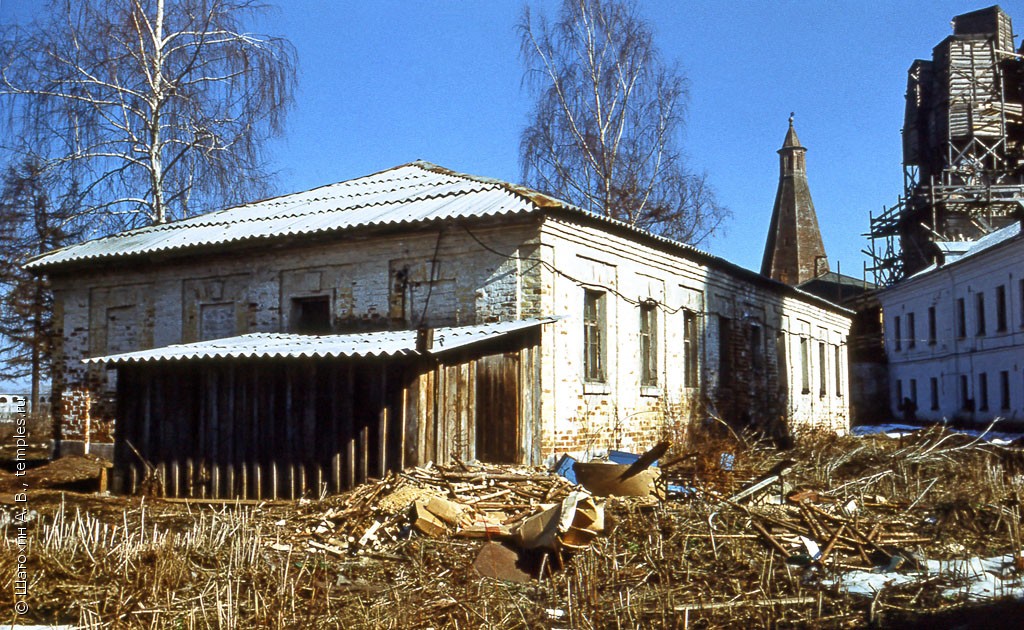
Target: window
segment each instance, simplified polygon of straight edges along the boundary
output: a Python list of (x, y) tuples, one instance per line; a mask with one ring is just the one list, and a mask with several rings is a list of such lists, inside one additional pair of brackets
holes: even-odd
[(930, 377), (930, 408), (934, 411), (939, 409), (939, 398), (938, 381), (937, 377)]
[(827, 369), (826, 344), (823, 342), (819, 342), (818, 346), (819, 372), (819, 397), (825, 397), (827, 393), (827, 380), (828, 382)]
[(961, 409), (970, 411), (973, 404), (970, 397), (968, 377), (965, 375), (961, 375), (960, 378), (961, 405)]
[(326, 334), (331, 331), (330, 302), (327, 296), (293, 298), (291, 316), (292, 332), (302, 334), (319, 335)]
[(1021, 279), (1019, 283), (1020, 311), (1020, 327), (1024, 329), (1024, 279)]
[(657, 332), (656, 304), (652, 302), (646, 302), (640, 306), (640, 346), (641, 368), (641, 386), (657, 386)]
[(1000, 409), (1005, 411), (1011, 409), (1010, 390), (1010, 379), (1008, 371), (1000, 371)]
[(996, 330), (999, 332), (1005, 332), (1007, 328), (1007, 310), (1006, 289), (1005, 285), (999, 285), (996, 289)]
[(788, 392), (788, 377), (787, 350), (787, 339), (785, 331), (779, 330), (776, 335), (776, 355), (778, 375), (778, 386), (780, 392)]
[(683, 314), (684, 340), (683, 338), (684, 366), (684, 386), (690, 388), (694, 388), (698, 387), (698, 361), (699, 351), (697, 317), (696, 313), (688, 310), (684, 310)]
[(894, 347), (895, 351), (900, 351), (902, 348), (902, 341), (901, 320), (901, 316), (895, 316), (894, 323)]
[(916, 379), (910, 379), (909, 384), (910, 391), (909, 393), (909, 397), (916, 407), (917, 403), (917, 383)]
[(810, 394), (810, 346), (809, 339), (805, 337), (800, 337), (800, 344), (801, 370), (801, 388), (803, 394)]
[(982, 336), (986, 334), (985, 308), (984, 293), (980, 292), (976, 294), (976, 336)]
[(957, 334), (958, 338), (962, 338), (966, 337), (966, 323), (965, 298), (958, 298), (956, 302), (956, 314)]
[(986, 411), (989, 409), (987, 373), (982, 372), (978, 376), (978, 390), (977, 394), (978, 400), (978, 409), (981, 411)]
[(907, 326), (908, 348), (914, 348), (916, 344), (915, 317), (915, 313), (907, 313)]
[(586, 290), (584, 296), (584, 380), (592, 382), (605, 382), (606, 378), (605, 363), (605, 292)]
[(841, 347), (837, 344), (834, 348), (834, 363), (835, 385), (836, 395), (842, 397), (844, 389), (842, 379), (842, 354)]
[(751, 329), (750, 341), (751, 345), (751, 362), (754, 369), (759, 371), (763, 369), (764, 363), (764, 356), (762, 330), (760, 325), (752, 324)]
[(936, 310), (934, 306), (928, 307), (928, 341), (929, 345), (935, 345), (937, 336), (936, 325)]

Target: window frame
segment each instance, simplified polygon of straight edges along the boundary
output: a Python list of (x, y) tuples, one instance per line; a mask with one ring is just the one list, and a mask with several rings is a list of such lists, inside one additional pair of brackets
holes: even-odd
[(699, 388), (699, 357), (700, 339), (697, 312), (687, 309), (683, 309), (683, 349), (684, 387), (691, 388)]
[(606, 292), (592, 289), (584, 289), (583, 312), (583, 371), (584, 381), (590, 383), (607, 383), (607, 343)]
[(640, 387), (658, 387), (657, 305), (653, 302), (645, 302), (640, 305), (639, 351), (640, 357)]

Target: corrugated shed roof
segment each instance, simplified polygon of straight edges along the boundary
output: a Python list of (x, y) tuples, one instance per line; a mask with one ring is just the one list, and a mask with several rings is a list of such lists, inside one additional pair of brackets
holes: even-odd
[[(323, 336), (273, 333), (254, 333), (228, 338), (198, 342), (86, 359), (85, 362), (117, 364), (162, 361), (234, 358), (331, 358), (342, 357), (355, 358), (417, 356), (421, 354), (416, 348), (417, 330), (391, 330), (352, 334)], [(426, 354), (437, 354), (494, 339), (516, 332), (555, 321), (555, 317), (540, 318), (458, 327), (434, 328), (433, 348)]]
[(499, 181), (461, 175), (426, 162), (419, 161), (364, 177), (164, 224), (135, 229), (53, 251), (31, 260), (25, 268), (46, 268), (72, 262), (94, 259), (108, 259), (284, 236), (310, 234), (370, 226), (409, 224), (439, 219), (476, 218), (534, 212), (543, 207), (564, 204), (543, 194)]

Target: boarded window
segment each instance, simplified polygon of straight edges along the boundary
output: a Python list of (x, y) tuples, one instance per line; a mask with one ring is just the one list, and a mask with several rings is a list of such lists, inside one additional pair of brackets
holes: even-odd
[(788, 374), (787, 351), (787, 340), (786, 333), (780, 329), (776, 336), (776, 355), (779, 383), (779, 391), (785, 393), (788, 389)]
[(235, 335), (235, 309), (233, 303), (221, 303), (219, 304), (204, 304), (200, 306), (200, 340), (209, 340), (230, 337)]
[(292, 333), (319, 335), (331, 332), (330, 303), (328, 296), (318, 296), (316, 297), (293, 298), (291, 315)]
[(759, 371), (763, 369), (764, 361), (763, 339), (761, 326), (754, 323), (751, 327), (751, 334), (750, 338), (751, 344), (751, 362), (754, 369)]
[(719, 387), (731, 388), (733, 363), (731, 338), (732, 332), (732, 320), (723, 316), (718, 316), (719, 332)]
[[(116, 354), (133, 351), (139, 349), (138, 336), (138, 324), (136, 314), (136, 308), (132, 306), (107, 308), (106, 333), (106, 348), (107, 354)], [(117, 385), (117, 369), (106, 369), (106, 391), (116, 391)]]
[(108, 354), (114, 354), (138, 350), (138, 336), (135, 306), (125, 306), (121, 307), (107, 308), (107, 315), (106, 330), (107, 338), (106, 349)]
[(656, 305), (652, 303), (643, 303), (640, 308), (640, 347), (641, 369), (641, 386), (657, 386), (657, 314)]
[(699, 351), (699, 343), (697, 319), (697, 314), (688, 310), (684, 310), (683, 315), (684, 336), (683, 343), (684, 365), (684, 387), (693, 388), (698, 387)]
[(584, 375), (586, 381), (595, 382), (605, 382), (606, 378), (605, 363), (606, 359), (605, 336), (605, 292), (586, 290), (584, 294)]

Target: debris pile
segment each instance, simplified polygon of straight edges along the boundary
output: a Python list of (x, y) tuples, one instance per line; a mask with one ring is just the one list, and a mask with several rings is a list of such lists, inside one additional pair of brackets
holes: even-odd
[[(592, 492), (564, 477), (586, 468), (562, 461), (556, 470), (464, 463), (415, 467), (322, 501), (244, 503), (69, 497), (57, 506), (36, 503), (31, 536), (38, 542), (30, 559), (36, 602), (33, 621), (94, 623), (133, 619), (141, 626), (183, 625), (274, 626), (343, 627), (505, 627), (814, 626), (899, 625), (963, 611), (966, 604), (1024, 592), (1020, 520), (1024, 459), (1022, 451), (940, 431), (927, 431), (892, 439), (882, 436), (809, 439), (787, 452), (735, 439), (708, 438), (681, 452), (664, 446), (654, 469), (650, 453), (623, 458), (614, 453), (599, 476), (613, 487)], [(646, 481), (635, 496), (615, 496), (640, 470), (656, 484), (653, 495)], [(18, 550), (9, 540), (0, 560), (0, 570), (14, 561)], [(69, 617), (67, 602), (78, 602)]]

